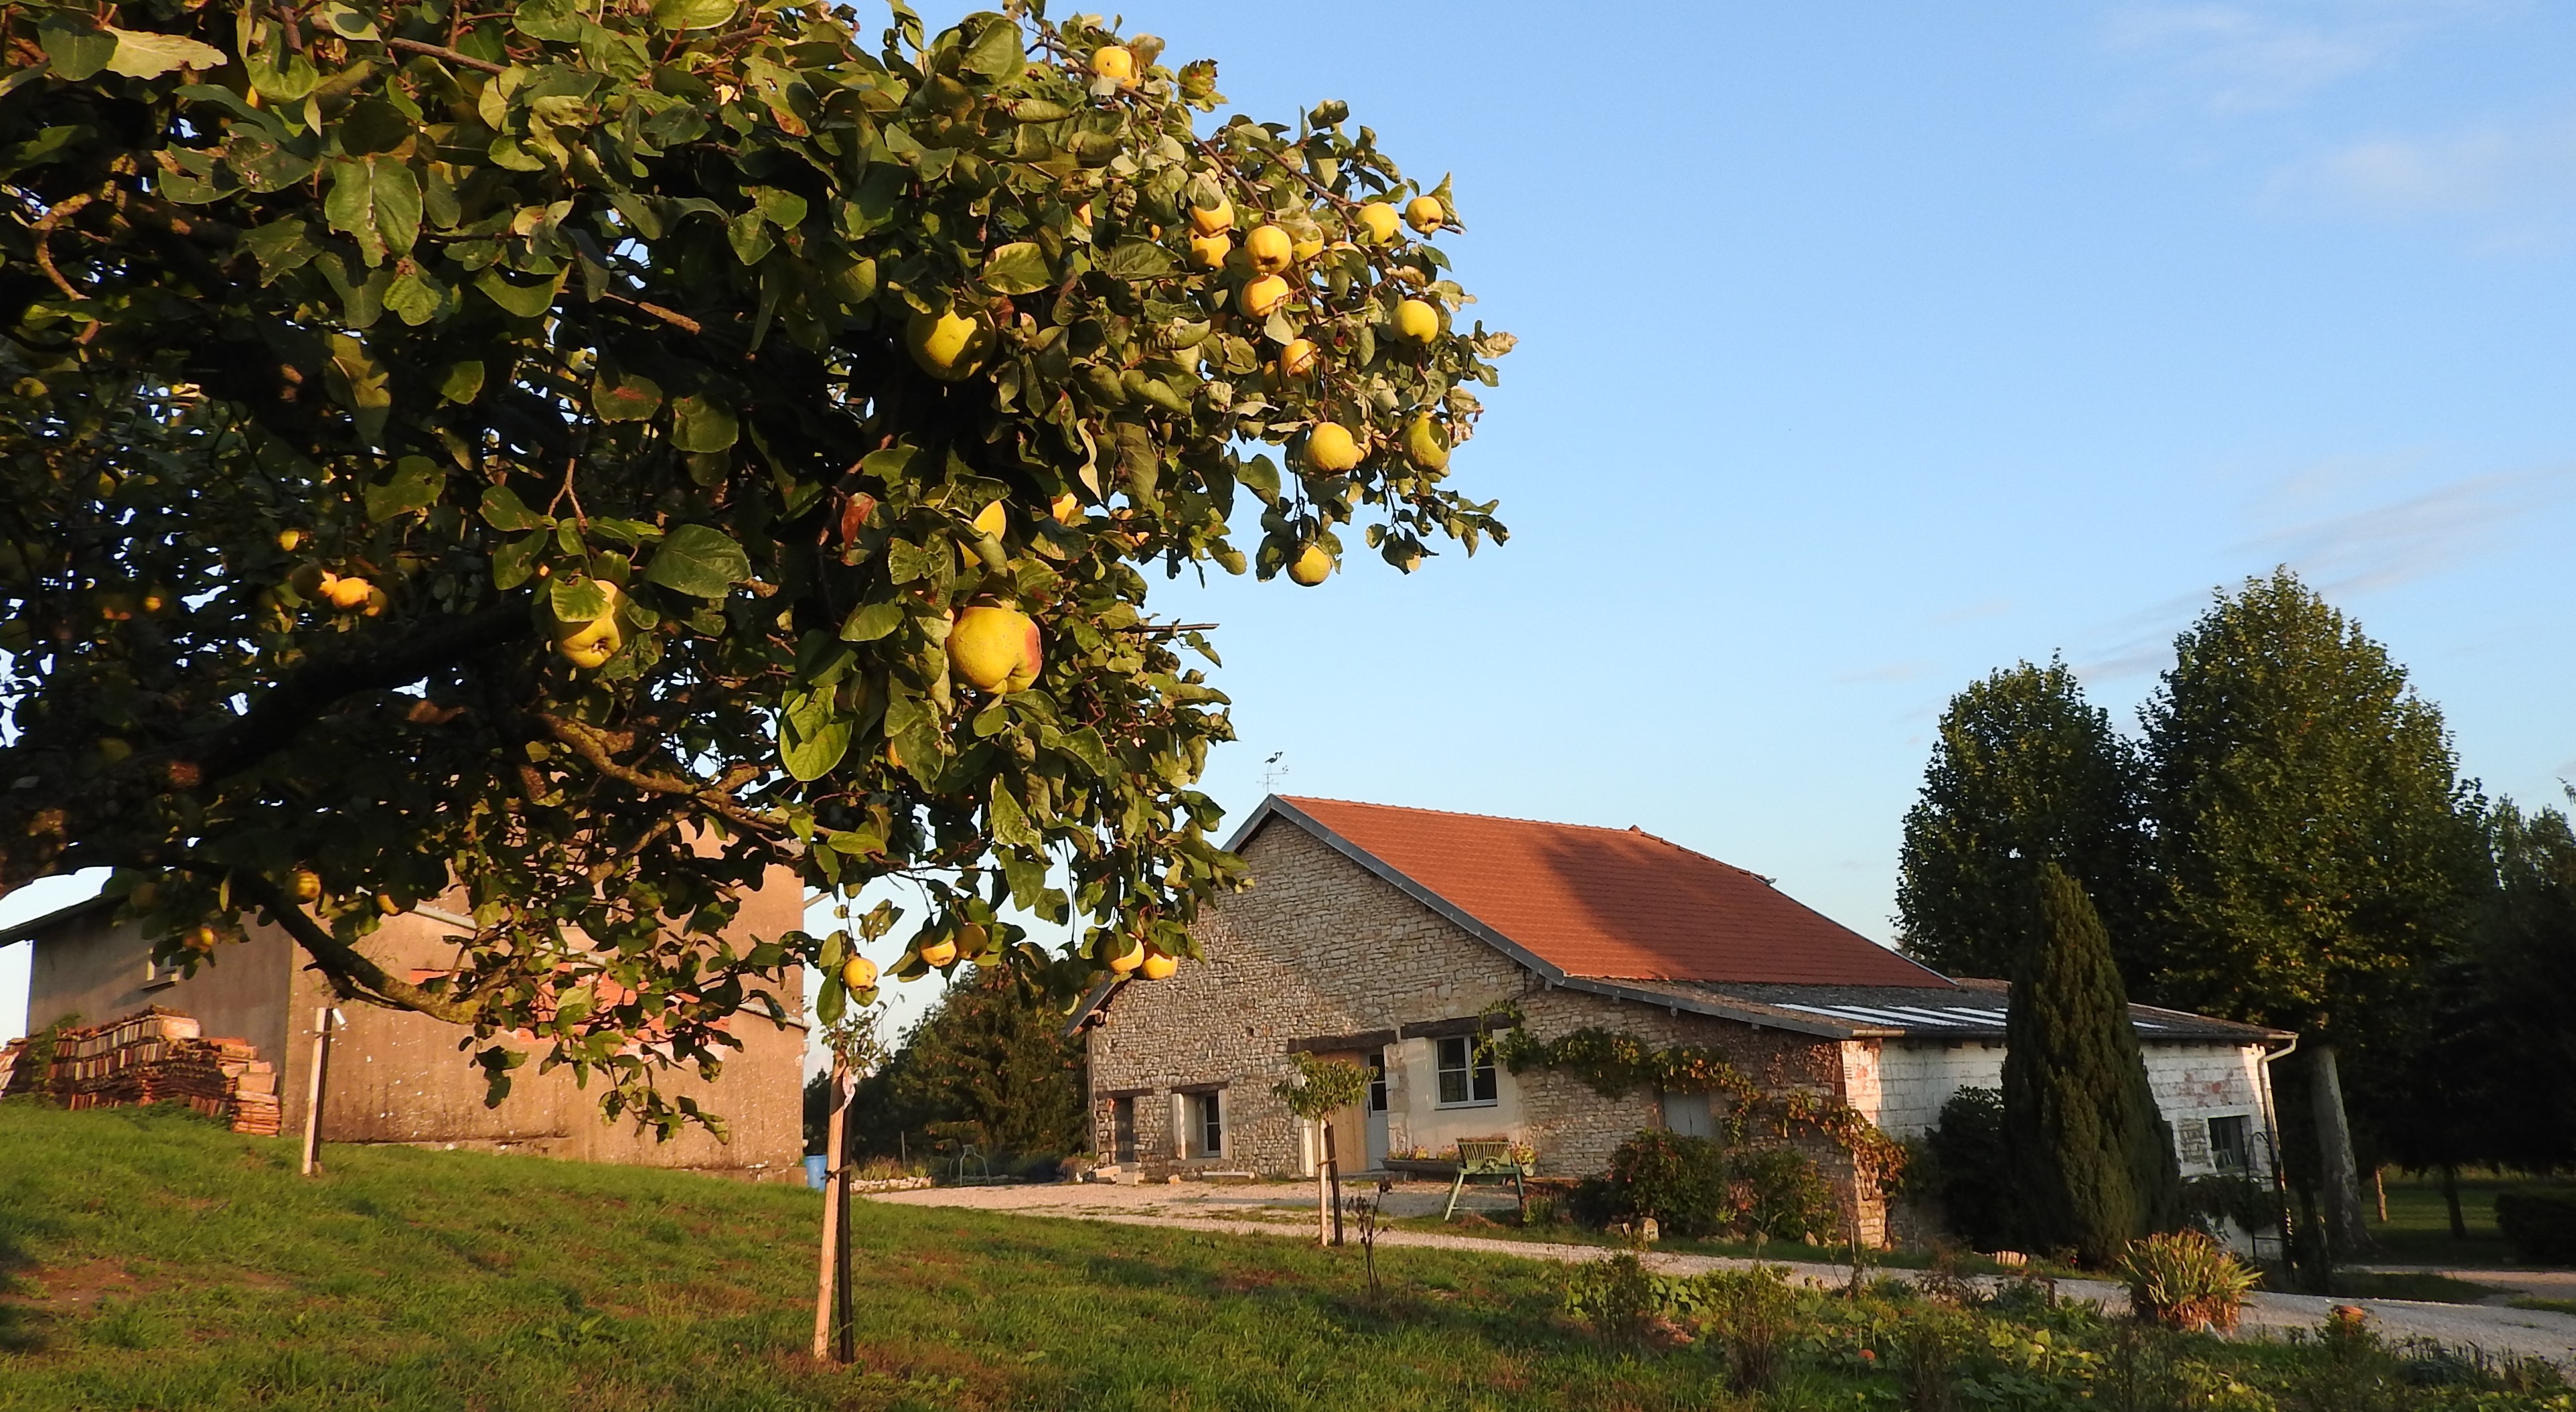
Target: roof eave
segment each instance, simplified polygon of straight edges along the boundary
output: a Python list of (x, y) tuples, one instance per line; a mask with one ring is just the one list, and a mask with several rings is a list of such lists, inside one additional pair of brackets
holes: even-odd
[(102, 893), (67, 905), (45, 914), (0, 931), (0, 947), (37, 938), (46, 930), (90, 913), (114, 906), (118, 899), (113, 895)]
[(1837, 1022), (1824, 1017), (1792, 1015), (1766, 1007), (1707, 998), (1672, 995), (1623, 985), (1618, 980), (1591, 977), (1559, 976), (1552, 982), (1563, 988), (1597, 994), (1627, 1002), (1721, 1018), (1762, 1027), (1836, 1039), (1895, 1038), (1908, 1032), (1890, 1027)]

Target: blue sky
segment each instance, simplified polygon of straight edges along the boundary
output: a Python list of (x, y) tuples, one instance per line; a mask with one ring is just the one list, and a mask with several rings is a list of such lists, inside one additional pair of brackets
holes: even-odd
[[(1206, 786), (1238, 816), (1259, 798), (1264, 757), (1284, 751), (1283, 791), (1642, 828), (1748, 867), (1864, 934), (1888, 939), (1898, 834), (1947, 695), (1992, 667), (2060, 651), (2124, 722), (2212, 590), (2288, 562), (2389, 646), (2448, 716), (2467, 772), (2527, 803), (2554, 802), (2576, 762), (2576, 140), (2576, 7), (2504, 0), (2364, 0), (2198, 5), (1444, 5), (1315, 1), (1295, 7), (1160, 3), (1130, 13), (1181, 58), (1215, 56), (1234, 107), (1285, 122), (1317, 99), (1341, 97), (1413, 174), (1451, 174), (1468, 233), (1445, 241), (1486, 322), (1521, 335), (1478, 438), (1455, 458), (1457, 484), (1503, 501), (1508, 547), (1435, 559), (1411, 580), (1363, 559), (1319, 590), (1235, 582), (1168, 589), (1167, 611), (1216, 620), (1241, 743), (1217, 753)], [(0, 956), (0, 1034), (20, 975)]]

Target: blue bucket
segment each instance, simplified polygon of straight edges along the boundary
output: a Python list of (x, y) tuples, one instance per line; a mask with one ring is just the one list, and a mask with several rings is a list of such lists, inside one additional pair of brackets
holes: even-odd
[(807, 1183), (810, 1189), (820, 1190), (826, 1185), (829, 1173), (829, 1163), (827, 1155), (817, 1154), (805, 1156), (803, 1161)]

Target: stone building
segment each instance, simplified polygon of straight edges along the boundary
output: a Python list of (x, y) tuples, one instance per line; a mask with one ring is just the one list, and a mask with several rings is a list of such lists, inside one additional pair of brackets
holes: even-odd
[[(1609, 1098), (1570, 1072), (1539, 1066), (1515, 1075), (1475, 1042), (1477, 1028), (1504, 1014), (1541, 1041), (1596, 1027), (1660, 1048), (1686, 1044), (1713, 1049), (1770, 1093), (1842, 1104), (1899, 1139), (1925, 1130), (1958, 1087), (1999, 1083), (2005, 998), (2001, 982), (1947, 979), (1795, 902), (1759, 876), (1644, 833), (1275, 795), (1263, 802), (1228, 845), (1247, 861), (1254, 885), (1211, 904), (1195, 933), (1205, 958), (1168, 979), (1099, 985), (1074, 1018), (1086, 1035), (1097, 1148), (1103, 1162), (1151, 1177), (1198, 1172), (1311, 1173), (1322, 1148), (1317, 1127), (1292, 1118), (1276, 1093), (1298, 1052), (1362, 1063), (1373, 1077), (1367, 1098), (1329, 1121), (1346, 1170), (1415, 1151), (1441, 1156), (1460, 1138), (1502, 1137), (1532, 1146), (1540, 1173), (1578, 1176), (1603, 1169), (1616, 1145), (1643, 1127), (1706, 1134), (1714, 1128), (1708, 1095), (1638, 1089)], [(2136, 1005), (2132, 1016), (2186, 1175), (2231, 1169), (2268, 1175), (2271, 1132), (2266, 1053), (2287, 1034)], [(1873, 1240), (1885, 1236), (1885, 1208), (1840, 1146), (1812, 1133), (1796, 1136)]]
[[(754, 1179), (801, 1179), (803, 1026), (745, 1012), (729, 1022), (741, 1044), (712, 1084), (690, 1070), (666, 1070), (656, 1080), (669, 1094), (690, 1096), (728, 1123), (728, 1142), (694, 1126), (665, 1143), (625, 1119), (603, 1120), (597, 1082), (580, 1089), (568, 1068), (540, 1074), (534, 1061), (516, 1072), (511, 1093), (496, 1107), (486, 1107), (484, 1074), (459, 1047), (461, 1028), (417, 1013), (342, 1002), (323, 1087), (321, 1129), (325, 1143), (381, 1143), (526, 1153), (582, 1160), (699, 1170)], [(191, 1017), (205, 1035), (244, 1039), (275, 1071), (283, 1130), (301, 1135), (310, 1094), (317, 1011), (334, 1003), (328, 985), (282, 928), (255, 923), (192, 976), (153, 962), (151, 939), (103, 897), (68, 907), (0, 934), (0, 944), (33, 941), (28, 1016), (39, 1029), (68, 1014), (94, 1025), (157, 1007)], [(387, 970), (419, 980), (440, 970), (469, 922), (433, 904), (387, 921), (362, 945)], [(802, 925), (803, 891), (792, 871), (779, 867), (743, 904), (728, 935), (740, 948)], [(779, 999), (790, 1015), (802, 1015), (800, 979), (791, 972)]]

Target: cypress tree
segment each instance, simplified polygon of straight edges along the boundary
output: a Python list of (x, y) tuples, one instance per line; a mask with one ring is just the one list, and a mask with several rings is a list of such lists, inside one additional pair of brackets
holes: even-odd
[(2072, 1248), (2087, 1265), (2107, 1265), (2136, 1237), (2182, 1224), (2180, 1181), (2169, 1132), (2158, 1114), (2106, 932), (2082, 884), (2052, 861), (2039, 869), (2033, 890), (2034, 922), (2010, 991), (2003, 1084), (2006, 1141), (2018, 1187), (2024, 1241), (2041, 1250)]

